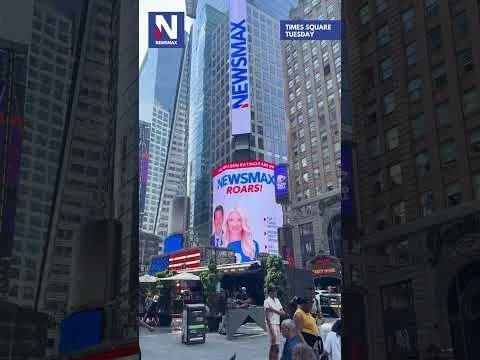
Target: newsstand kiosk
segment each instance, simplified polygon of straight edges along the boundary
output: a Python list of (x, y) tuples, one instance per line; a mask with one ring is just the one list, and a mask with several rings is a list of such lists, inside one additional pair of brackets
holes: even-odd
[(206, 308), (204, 304), (185, 304), (183, 312), (182, 331), (182, 343), (187, 344), (196, 344), (205, 343), (206, 333)]

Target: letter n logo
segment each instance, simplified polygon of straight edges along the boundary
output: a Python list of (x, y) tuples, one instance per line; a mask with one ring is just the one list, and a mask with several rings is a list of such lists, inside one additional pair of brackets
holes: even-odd
[(149, 20), (148, 24), (149, 28), (149, 48), (184, 48), (184, 13), (178, 12), (149, 12)]

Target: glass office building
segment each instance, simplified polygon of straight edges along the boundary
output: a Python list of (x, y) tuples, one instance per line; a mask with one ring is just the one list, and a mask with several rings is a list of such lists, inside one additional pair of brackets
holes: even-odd
[[(233, 159), (234, 147), (231, 140), (229, 100), (229, 22), (228, 11), (220, 12), (206, 5), (204, 10), (197, 7), (197, 18), (194, 26), (201, 30), (197, 35), (199, 40), (195, 43), (192, 58), (191, 100), (190, 107), (189, 187), (191, 202), (191, 221), (194, 244), (205, 244), (210, 235), (211, 223), (211, 173), (214, 168)], [(287, 157), (281, 45), (279, 38), (279, 19), (287, 17), (292, 2), (280, 1), (250, 1), (248, 5), (247, 15), (250, 70), (251, 104), (252, 110), (252, 132), (250, 140), (251, 158), (264, 160), (276, 163), (285, 162)]]

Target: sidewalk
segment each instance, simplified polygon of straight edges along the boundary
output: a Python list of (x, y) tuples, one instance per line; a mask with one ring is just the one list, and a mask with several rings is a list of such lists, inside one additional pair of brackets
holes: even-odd
[(216, 333), (207, 333), (206, 344), (188, 345), (182, 344), (180, 338), (180, 334), (170, 334), (167, 329), (158, 329), (153, 332), (149, 332), (145, 328), (140, 328), (140, 338), (141, 356), (142, 360), (156, 360), (160, 359), (173, 360), (228, 360), (236, 353), (236, 360), (263, 360), (268, 359), (268, 341), (266, 333), (260, 328), (253, 324), (247, 324), (239, 329), (237, 334), (233, 341), (228, 341), (224, 335), (220, 335)]

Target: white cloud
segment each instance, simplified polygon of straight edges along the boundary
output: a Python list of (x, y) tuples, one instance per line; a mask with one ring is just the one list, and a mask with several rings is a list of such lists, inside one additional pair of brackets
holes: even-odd
[[(139, 3), (139, 68), (141, 64), (148, 48), (148, 12), (162, 11), (169, 12), (185, 12), (186, 9), (184, 0), (140, 0)], [(189, 31), (192, 23), (192, 19), (186, 16), (185, 17), (185, 30)]]

